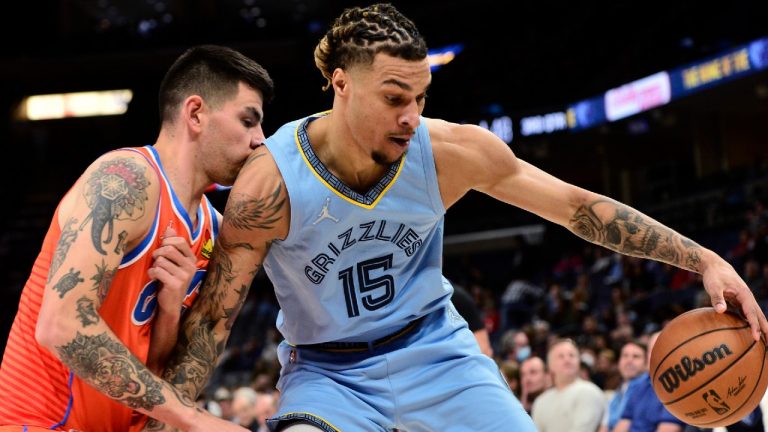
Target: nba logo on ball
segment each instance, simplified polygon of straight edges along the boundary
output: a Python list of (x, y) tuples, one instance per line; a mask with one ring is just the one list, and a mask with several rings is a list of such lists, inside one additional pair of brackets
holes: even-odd
[(729, 425), (738, 422), (753, 411), (763, 396), (768, 386), (768, 373), (765, 369), (766, 347), (763, 341), (755, 341), (748, 323), (736, 315), (730, 313), (718, 314), (711, 308), (699, 308), (685, 313), (672, 320), (659, 335), (651, 354), (650, 372), (654, 390), (661, 401), (672, 414), (688, 424), (700, 427), (710, 428)]

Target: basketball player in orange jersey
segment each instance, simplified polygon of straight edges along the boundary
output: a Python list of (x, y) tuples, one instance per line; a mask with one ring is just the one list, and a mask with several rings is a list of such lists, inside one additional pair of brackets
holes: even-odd
[(186, 431), (245, 431), (237, 425), (215, 418), (151, 372), (161, 370), (166, 356), (174, 345), (182, 309), (191, 306), (204, 275), (218, 230), (220, 217), (202, 193), (212, 182), (230, 186), (252, 151), (262, 143), (263, 102), (271, 98), (274, 85), (263, 67), (235, 51), (214, 45), (191, 48), (176, 60), (162, 81), (159, 97), (162, 125), (155, 145), (107, 152), (89, 166), (59, 204), (22, 296), (0, 369), (0, 431), (44, 430), (123, 431), (142, 428), (148, 415)]

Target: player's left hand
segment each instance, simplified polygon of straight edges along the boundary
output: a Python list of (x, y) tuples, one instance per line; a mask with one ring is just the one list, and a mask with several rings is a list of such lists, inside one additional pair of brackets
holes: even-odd
[(177, 235), (173, 228), (168, 227), (163, 235), (161, 246), (153, 252), (154, 261), (148, 272), (149, 277), (158, 281), (159, 285), (157, 296), (158, 305), (162, 311), (179, 313), (188, 287), (197, 270), (196, 265), (196, 258), (192, 252), (190, 246), (185, 238)]
[(730, 264), (718, 256), (708, 262), (702, 273), (704, 286), (711, 299), (712, 305), (718, 313), (724, 313), (727, 309), (727, 302), (739, 307), (740, 311), (751, 327), (754, 339), (759, 341), (761, 333), (768, 342), (768, 322), (750, 289)]

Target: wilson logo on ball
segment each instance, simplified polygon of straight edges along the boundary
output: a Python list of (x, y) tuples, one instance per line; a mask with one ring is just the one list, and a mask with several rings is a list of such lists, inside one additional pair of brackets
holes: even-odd
[(703, 353), (700, 358), (691, 358), (687, 356), (682, 357), (679, 364), (670, 367), (657, 378), (667, 393), (673, 393), (680, 385), (680, 381), (684, 382), (706, 368), (706, 366), (711, 365), (720, 360), (724, 359), (725, 357), (733, 354), (729, 347), (725, 343), (721, 345)]

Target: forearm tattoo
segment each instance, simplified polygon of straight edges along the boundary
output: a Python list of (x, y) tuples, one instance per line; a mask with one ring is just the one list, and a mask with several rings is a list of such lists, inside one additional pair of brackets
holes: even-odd
[[(233, 250), (242, 249), (252, 252), (257, 249), (254, 245), (246, 242), (235, 242), (228, 239), (229, 233), (227, 229), (253, 230), (272, 229), (281, 221), (281, 211), (287, 202), (282, 182), (267, 198), (255, 198), (242, 194), (231, 195), (224, 216), (225, 228), (219, 238), (209, 265), (206, 279), (199, 298), (185, 318), (175, 352), (167, 366), (164, 375), (165, 379), (184, 391), (189, 396), (194, 399), (203, 389), (215, 367), (216, 361), (223, 350), (234, 322), (246, 299), (249, 287), (244, 282), (236, 289), (232, 287), (233, 281), (245, 275), (235, 269), (231, 258)], [(247, 270), (251, 279), (261, 267), (262, 263), (257, 262), (254, 267)], [(265, 255), (271, 244), (270, 240), (263, 245)], [(216, 326), (223, 321), (224, 332)]]
[(71, 227), (77, 223), (77, 220), (73, 218), (69, 218), (62, 228), (61, 234), (54, 253), (48, 275), (47, 282), (50, 283), (53, 277), (64, 261), (71, 246), (76, 239), (78, 234), (78, 230)]
[(96, 250), (103, 255), (107, 254), (101, 245), (112, 242), (114, 227), (114, 220), (121, 219), (137, 219), (143, 215), (148, 198), (146, 190), (150, 183), (145, 175), (146, 167), (139, 165), (130, 158), (115, 158), (104, 162), (91, 174), (86, 183), (84, 194), (91, 212), (80, 226), (81, 230), (88, 221), (92, 220), (91, 233), (91, 239)]
[[(657, 260), (696, 272), (700, 271), (701, 254), (703, 250), (701, 246), (629, 207), (611, 200), (597, 200), (578, 209), (570, 221), (571, 228), (579, 236), (591, 242), (602, 245), (610, 249), (624, 254)], [(609, 213), (603, 209), (610, 208), (614, 214), (604, 221), (595, 212), (599, 206), (603, 214)]]
[[(184, 391), (186, 395), (193, 399), (201, 392), (214, 370), (218, 357), (224, 349), (228, 335), (217, 335), (214, 329), (219, 320), (228, 319), (228, 315), (235, 315), (235, 309), (239, 310), (242, 294), (239, 295), (235, 305), (227, 308), (224, 304), (233, 276), (231, 260), (227, 254), (222, 252), (222, 248), (216, 247), (208, 267), (208, 274), (200, 296), (184, 320), (174, 354), (166, 367), (163, 378), (178, 388)], [(242, 290), (247, 294), (247, 289)]]
[(165, 425), (165, 424), (153, 418), (150, 418), (145, 425), (144, 430), (153, 432), (166, 430)]
[(156, 406), (165, 403), (166, 400), (162, 393), (162, 385), (125, 347), (106, 333), (95, 335), (84, 335), (77, 331), (75, 338), (66, 345), (55, 347), (62, 361), (74, 372), (83, 379), (105, 394), (133, 409), (142, 409), (150, 411)]
[(227, 331), (231, 330), (238, 315), (246, 299), (249, 290), (247, 286), (242, 285), (239, 290), (234, 290), (238, 295), (238, 299), (233, 307), (228, 307), (224, 308), (224, 317), (226, 318), (225, 327)]
[(196, 320), (190, 320), (188, 327), (193, 328), (192, 333), (188, 339), (184, 331), (180, 333), (177, 352), (170, 360), (163, 374), (163, 378), (182, 391), (189, 397), (193, 399), (201, 392), (213, 372), (218, 356), (223, 349), (223, 344), (217, 344), (214, 335), (212, 323), (208, 322), (200, 322)]

